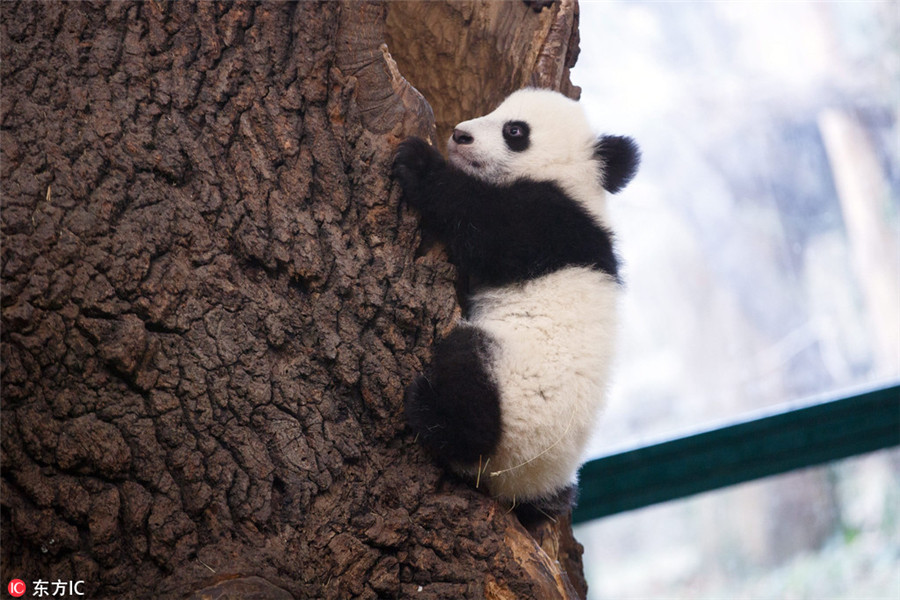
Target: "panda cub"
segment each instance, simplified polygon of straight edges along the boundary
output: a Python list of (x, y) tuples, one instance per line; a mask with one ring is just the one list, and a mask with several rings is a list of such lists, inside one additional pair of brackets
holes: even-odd
[(629, 137), (593, 135), (580, 104), (556, 92), (529, 88), (515, 92), (490, 114), (457, 125), (448, 144), (449, 162), (423, 140), (410, 137), (397, 148), (393, 173), (401, 185), (404, 200), (420, 212), (422, 226), (446, 243), (451, 259), (470, 283), (465, 317), (434, 349), (431, 368), (406, 390), (405, 417), (422, 442), (454, 470), (472, 480), (495, 497), (514, 506), (523, 522), (566, 512), (574, 502), (577, 471), (604, 396), (617, 326), (616, 309), (619, 286), (617, 261), (604, 213), (605, 191), (616, 193), (632, 179), (639, 163), (639, 149)]

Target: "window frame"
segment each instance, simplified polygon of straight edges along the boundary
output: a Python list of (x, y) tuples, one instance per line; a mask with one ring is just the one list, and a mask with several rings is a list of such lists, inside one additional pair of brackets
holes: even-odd
[(722, 426), (615, 453), (592, 460), (582, 466), (579, 476), (579, 502), (572, 515), (572, 524), (579, 524), (603, 517), (787, 472), (900, 445), (900, 380), (891, 383), (825, 399), (821, 398), (780, 407), (764, 415), (740, 419)]

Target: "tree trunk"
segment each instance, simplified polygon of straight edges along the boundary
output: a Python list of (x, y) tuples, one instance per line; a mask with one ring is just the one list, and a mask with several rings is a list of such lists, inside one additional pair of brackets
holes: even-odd
[[(440, 248), (421, 244), (415, 213), (399, 205), (399, 191), (388, 176), (393, 147), (408, 134), (435, 138), (435, 116), (443, 138), (452, 123), (483, 113), (511, 90), (533, 81), (577, 95), (567, 76), (577, 50), (577, 7), (569, 0), (538, 12), (521, 3), (189, 3), (150, 1), (138, 3), (3, 3), (2, 9), (2, 394), (2, 578), (26, 581), (81, 581), (89, 598), (567, 598), (585, 595), (578, 545), (567, 522), (528, 533), (493, 501), (437, 467), (404, 427), (402, 389), (428, 361), (431, 346), (458, 315), (453, 268)], [(406, 70), (432, 106), (399, 74)]]

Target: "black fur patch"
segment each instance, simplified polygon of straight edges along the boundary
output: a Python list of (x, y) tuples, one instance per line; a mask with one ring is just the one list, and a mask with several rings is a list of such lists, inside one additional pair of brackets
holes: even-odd
[(423, 227), (433, 232), (447, 244), (453, 262), (479, 285), (502, 286), (528, 280), (571, 266), (589, 266), (618, 278), (618, 266), (610, 233), (602, 227), (574, 200), (565, 194), (556, 184), (548, 182), (520, 181), (504, 186), (489, 184), (449, 165), (437, 152), (421, 139), (411, 138), (401, 144), (395, 158), (394, 171), (403, 188), (405, 201), (420, 210)]
[(527, 527), (531, 526), (545, 520), (552, 520), (572, 509), (576, 502), (578, 493), (577, 486), (570, 485), (544, 498), (527, 502), (517, 503), (514, 508), (517, 516), (522, 524)]
[(426, 376), (420, 376), (407, 390), (405, 400), (405, 412), (407, 420), (423, 444), (445, 461), (467, 464), (477, 464), (480, 457), (487, 458), (496, 448), (501, 432), (501, 415), (499, 391), (486, 366), (490, 362), (491, 342), (487, 334), (472, 326), (459, 326), (436, 346), (432, 364)]
[(602, 185), (609, 193), (616, 193), (625, 187), (633, 178), (637, 172), (640, 161), (640, 150), (632, 138), (623, 136), (611, 136), (607, 135), (599, 138), (594, 147), (594, 156), (603, 163), (603, 170)]
[(507, 145), (513, 152), (522, 152), (528, 149), (530, 145), (530, 128), (528, 124), (522, 121), (511, 121), (504, 124), (502, 134)]

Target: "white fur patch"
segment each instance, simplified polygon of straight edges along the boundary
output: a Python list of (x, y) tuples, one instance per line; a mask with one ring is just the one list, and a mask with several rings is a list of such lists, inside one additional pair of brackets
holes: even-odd
[(471, 315), (467, 322), (488, 332), (497, 343), (490, 368), (498, 384), (501, 398), (501, 438), (498, 447), (478, 479), (495, 496), (524, 501), (548, 495), (574, 483), (584, 448), (604, 400), (605, 386), (615, 340), (618, 285), (610, 275), (585, 267), (570, 267), (521, 284), (478, 293), (472, 299)]

